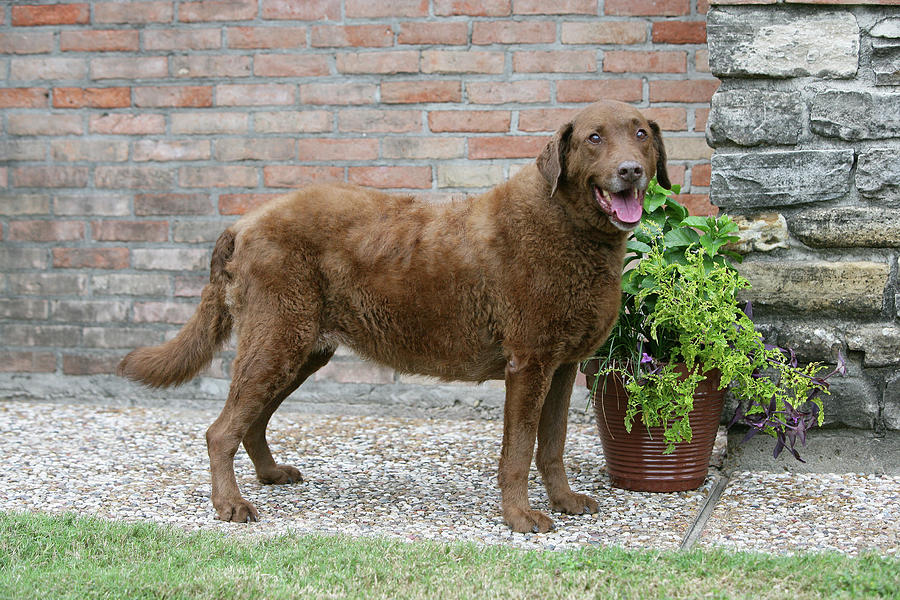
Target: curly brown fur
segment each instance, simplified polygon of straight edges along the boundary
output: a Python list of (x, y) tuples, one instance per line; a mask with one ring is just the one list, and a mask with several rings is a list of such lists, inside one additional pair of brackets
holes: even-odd
[(233, 469), (233, 456), (243, 442), (263, 483), (287, 483), (301, 479), (296, 469), (274, 462), (265, 439), (266, 424), (282, 400), (329, 360), (338, 344), (345, 344), (359, 354), (402, 371), (453, 380), (481, 381), (499, 377), (507, 382), (499, 476), (504, 520), (516, 531), (547, 531), (553, 521), (528, 505), (527, 476), (537, 442), (537, 461), (553, 509), (569, 513), (597, 512), (595, 500), (570, 490), (562, 461), (568, 404), (577, 364), (603, 342), (618, 314), (625, 240), (640, 217), (642, 193), (654, 174), (666, 185), (665, 153), (658, 127), (625, 103), (603, 102), (589, 106), (560, 128), (534, 163), (521, 169), (513, 178), (474, 199), (437, 205), (345, 184), (312, 186), (276, 199), (252, 211), (226, 230), (213, 251), (211, 277), (197, 312), (175, 339), (159, 347), (138, 349), (122, 360), (123, 375), (157, 387), (185, 382), (207, 364), (235, 325), (239, 340), (229, 395), (222, 413), (206, 433), (212, 474), (212, 501), (219, 518), (232, 521), (256, 520), (256, 508), (240, 496)]

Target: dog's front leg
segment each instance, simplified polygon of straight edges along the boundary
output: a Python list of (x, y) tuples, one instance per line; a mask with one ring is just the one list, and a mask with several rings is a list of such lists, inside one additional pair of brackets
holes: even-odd
[(530, 509), (527, 489), (529, 469), (532, 461), (538, 426), (543, 402), (548, 390), (553, 369), (539, 359), (514, 355), (508, 362), (505, 375), (506, 393), (504, 412), (504, 429), (499, 469), (499, 483), (501, 490), (501, 507), (504, 520), (516, 532), (547, 532), (554, 526), (552, 520), (540, 511)]

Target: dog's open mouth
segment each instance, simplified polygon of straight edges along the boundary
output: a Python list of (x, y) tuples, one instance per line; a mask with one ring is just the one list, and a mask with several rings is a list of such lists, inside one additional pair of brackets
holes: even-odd
[(595, 185), (593, 189), (595, 198), (602, 210), (609, 216), (610, 220), (617, 228), (628, 231), (633, 230), (639, 224), (642, 215), (645, 190), (640, 190), (636, 188), (627, 188), (618, 192), (605, 190)]

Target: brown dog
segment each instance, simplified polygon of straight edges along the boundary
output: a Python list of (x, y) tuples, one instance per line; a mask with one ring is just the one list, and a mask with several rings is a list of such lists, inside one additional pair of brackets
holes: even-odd
[(515, 532), (549, 531), (552, 519), (528, 506), (527, 480), (537, 438), (537, 464), (554, 510), (577, 514), (598, 511), (595, 500), (570, 490), (562, 459), (569, 401), (578, 362), (602, 344), (617, 316), (625, 240), (641, 218), (643, 194), (653, 174), (668, 188), (664, 148), (658, 126), (626, 103), (604, 102), (589, 106), (558, 130), (534, 163), (523, 168), (513, 178), (477, 198), (446, 204), (431, 204), (345, 184), (312, 186), (273, 200), (246, 215), (220, 235), (212, 255), (210, 279), (196, 312), (176, 337), (162, 346), (133, 350), (120, 364), (120, 374), (154, 387), (180, 384), (194, 377), (210, 361), (235, 326), (239, 337), (229, 396), (222, 412), (206, 433), (212, 478), (212, 502), (220, 519), (240, 522), (259, 519), (255, 507), (239, 495), (232, 460), (242, 442), (262, 483), (290, 483), (302, 480), (297, 469), (274, 462), (265, 437), (268, 420), (284, 399), (330, 359), (340, 342), (364, 356), (404, 372), (468, 381), (506, 378), (504, 429), (499, 469), (503, 518)]

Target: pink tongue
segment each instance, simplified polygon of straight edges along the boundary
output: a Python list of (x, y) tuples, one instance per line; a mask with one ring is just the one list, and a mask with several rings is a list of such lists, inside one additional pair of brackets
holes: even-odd
[(635, 223), (641, 220), (643, 208), (643, 193), (637, 193), (633, 188), (619, 193), (609, 193), (610, 197), (614, 216), (624, 223)]

